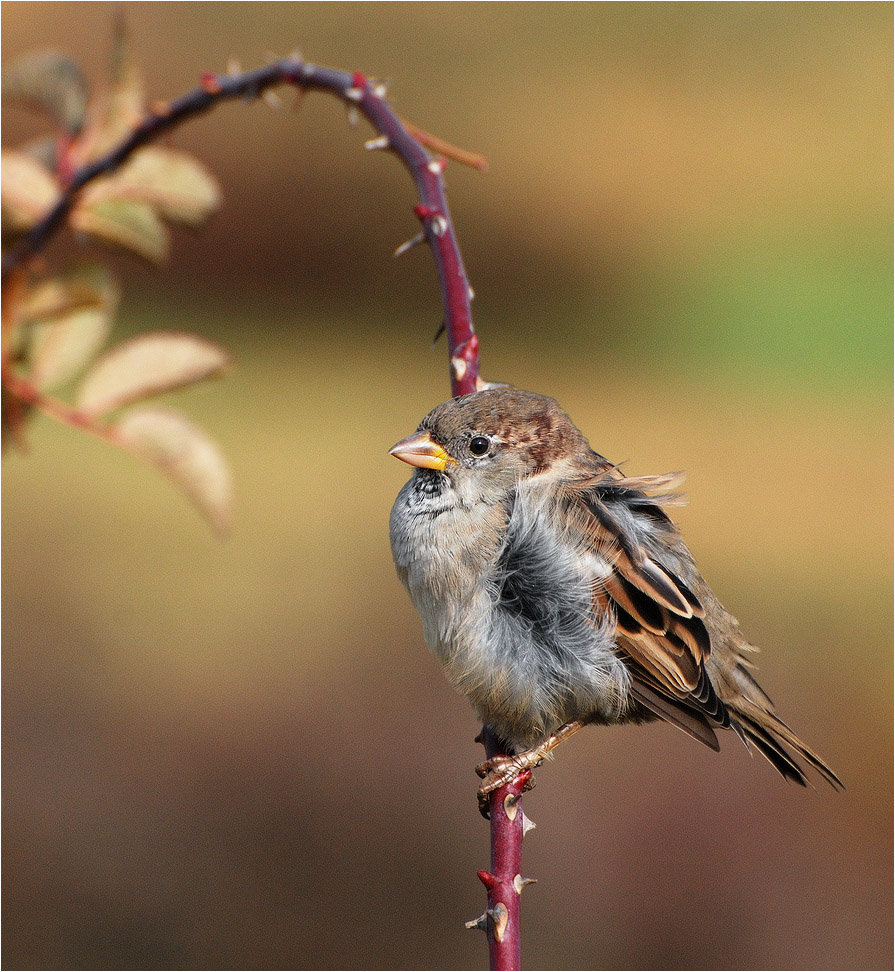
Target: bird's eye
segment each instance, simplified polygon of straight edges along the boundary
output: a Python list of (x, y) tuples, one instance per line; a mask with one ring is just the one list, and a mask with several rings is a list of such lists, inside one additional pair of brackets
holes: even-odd
[(489, 451), (490, 443), (488, 437), (477, 435), (472, 437), (469, 443), (469, 450), (473, 456), (480, 457), (485, 455)]

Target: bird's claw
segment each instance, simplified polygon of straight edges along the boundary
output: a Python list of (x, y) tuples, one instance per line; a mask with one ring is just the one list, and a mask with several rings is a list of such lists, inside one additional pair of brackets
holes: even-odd
[(542, 763), (544, 757), (536, 753), (524, 753), (514, 756), (500, 756), (489, 759), (476, 766), (476, 773), (482, 780), (477, 793), (480, 812), (488, 819), (490, 818), (489, 807), (490, 796), (495, 791), (511, 783), (528, 771), (528, 776), (522, 787), (521, 792), (525, 792), (535, 787), (535, 780), (529, 771)]

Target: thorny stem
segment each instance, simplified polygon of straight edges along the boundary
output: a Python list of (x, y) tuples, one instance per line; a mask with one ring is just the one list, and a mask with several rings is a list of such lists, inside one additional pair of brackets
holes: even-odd
[[(3, 259), (2, 276), (4, 294), (30, 259), (43, 250), (53, 235), (64, 225), (82, 189), (94, 179), (118, 169), (136, 150), (190, 118), (206, 112), (222, 101), (238, 98), (254, 99), (278, 84), (289, 83), (304, 91), (315, 90), (330, 92), (364, 115), (380, 134), (367, 147), (394, 150), (414, 178), (420, 200), (414, 210), (435, 259), (442, 294), (444, 323), (448, 344), (452, 392), (455, 397), (480, 389), (478, 343), (471, 316), (471, 292), (446, 199), (443, 176), (445, 158), (432, 158), (423, 145), (481, 169), (485, 166), (481, 157), (454, 149), (422, 130), (402, 121), (387, 103), (384, 87), (360, 74), (315, 66), (294, 55), (253, 71), (221, 75), (203, 74), (199, 88), (171, 101), (158, 103), (124, 140), (101, 157), (72, 172), (65, 173), (65, 187), (57, 203)], [(520, 898), (523, 882), (519, 875), (524, 816), (518, 799), (530, 774), (526, 773), (491, 795), (491, 872), (478, 872), (488, 891), (488, 908), (482, 922), (488, 933), (491, 970), (520, 969)], [(22, 402), (36, 406), (58, 420), (111, 441), (115, 430), (95, 423), (65, 403), (41, 394), (33, 385), (3, 367), (3, 383), (9, 393)], [(485, 730), (487, 757), (501, 754), (495, 737)]]
[[(491, 857), (490, 872), (479, 871), (478, 875), (487, 890), (488, 906), (484, 915), (476, 922), (470, 922), (468, 926), (484, 928), (488, 936), (490, 968), (494, 970), (521, 970), (521, 895), (524, 885), (531, 882), (521, 878), (522, 841), (526, 830), (534, 826), (524, 815), (521, 804), (521, 795), (531, 775), (527, 770), (516, 779), (491, 793), (488, 805), (491, 835)], [(489, 727), (485, 726), (480, 737), (488, 759), (505, 754), (497, 737)]]
[(304, 91), (317, 90), (333, 93), (365, 115), (383, 138), (377, 146), (395, 151), (416, 181), (420, 201), (415, 209), (433, 253), (440, 281), (451, 368), (452, 391), (455, 396), (477, 390), (479, 342), (474, 332), (471, 314), (471, 293), (447, 205), (443, 178), (444, 160), (432, 158), (420, 143), (410, 134), (385, 99), (385, 88), (357, 72), (351, 73), (308, 64), (296, 55), (246, 73), (203, 75), (199, 88), (171, 101), (158, 103), (124, 140), (103, 156), (73, 172), (59, 200), (3, 260), (2, 275), (4, 286), (14, 270), (43, 249), (52, 235), (65, 223), (81, 190), (94, 179), (119, 167), (137, 149), (190, 118), (203, 113), (225, 100), (257, 97), (278, 84), (291, 83)]

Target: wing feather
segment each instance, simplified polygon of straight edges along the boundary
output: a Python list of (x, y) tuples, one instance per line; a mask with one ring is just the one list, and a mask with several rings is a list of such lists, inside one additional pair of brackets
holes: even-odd
[(729, 727), (731, 720), (704, 667), (712, 647), (701, 603), (668, 563), (659, 563), (656, 552), (660, 545), (644, 542), (650, 530), (674, 530), (670, 521), (663, 525), (655, 515), (640, 515), (637, 501), (646, 508), (650, 499), (628, 481), (603, 475), (569, 484), (565, 496), (567, 519), (577, 536), (572, 538), (601, 556), (608, 565), (608, 574), (594, 583), (594, 610), (599, 614), (610, 613), (616, 621), (618, 651), (626, 660), (634, 682), (633, 693), (647, 708), (709, 745), (716, 741), (711, 726)]

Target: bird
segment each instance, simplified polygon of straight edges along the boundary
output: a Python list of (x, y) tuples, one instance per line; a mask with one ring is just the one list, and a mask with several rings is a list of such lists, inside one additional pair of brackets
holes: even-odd
[(505, 385), (450, 399), (428, 413), (413, 434), (394, 445), (388, 453), (415, 468), (395, 501), (390, 518), (390, 541), (396, 569), (422, 621), (424, 637), (449, 679), (499, 741), (501, 753), (479, 765), (479, 806), (486, 807), (490, 794), (550, 758), (555, 747), (585, 726), (666, 721), (712, 749), (719, 750), (718, 731), (731, 729), (751, 751), (752, 746), (787, 780), (806, 786), (812, 771), (839, 790), (844, 786), (834, 771), (785, 724), (753, 673), (756, 648), (745, 639), (738, 623), (713, 594), (667, 510), (676, 500), (680, 474), (629, 476), (596, 451), (554, 399)]

